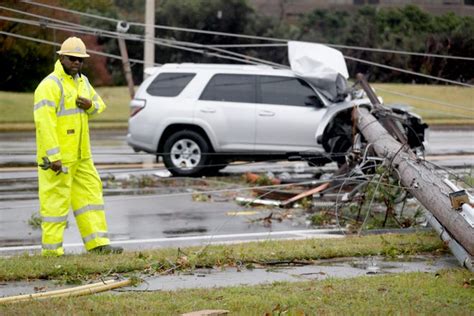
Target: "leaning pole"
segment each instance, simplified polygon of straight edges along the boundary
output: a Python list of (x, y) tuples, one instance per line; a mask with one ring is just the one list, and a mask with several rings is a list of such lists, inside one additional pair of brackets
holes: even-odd
[[(474, 253), (474, 227), (462, 216), (461, 212), (453, 208), (449, 194), (455, 191), (449, 185), (429, 168), (424, 160), (419, 158), (406, 146), (397, 141), (379, 122), (367, 109), (357, 107), (354, 112), (354, 118), (359, 131), (372, 146), (377, 155), (388, 160), (396, 171), (394, 175), (399, 179), (404, 188), (414, 196), (433, 216), (432, 222), (437, 221), (441, 227), (436, 230), (451, 249), (463, 266), (472, 271), (472, 257)], [(366, 91), (375, 107), (381, 107), (371, 88), (370, 91)], [(365, 85), (369, 86), (364, 78), (358, 76), (359, 81), (363, 80)]]

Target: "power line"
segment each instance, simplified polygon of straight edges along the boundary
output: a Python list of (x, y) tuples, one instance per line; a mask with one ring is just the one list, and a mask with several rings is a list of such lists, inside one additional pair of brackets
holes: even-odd
[(286, 43), (271, 43), (267, 44), (215, 44), (217, 45), (212, 44), (208, 44), (206, 45), (210, 47), (225, 48), (258, 48), (277, 47), (287, 47)]
[[(194, 49), (182, 46), (171, 44), (173, 42), (190, 45), (195, 47), (208, 48), (203, 45), (194, 43), (173, 41), (157, 38), (153, 40), (144, 39), (143, 36), (135, 34), (126, 34), (94, 28), (87, 27), (74, 23), (68, 21), (66, 25), (61, 24), (47, 23), (43, 21), (36, 21), (0, 16), (0, 19), (44, 27), (92, 35), (96, 36), (98, 35), (116, 39), (120, 37), (128, 40), (141, 41), (150, 41), (155, 44), (168, 47), (179, 49), (210, 56), (220, 58), (252, 64), (264, 64), (277, 66), (281, 68), (284, 68), (288, 66), (281, 65), (268, 61), (245, 55), (232, 52), (217, 48), (209, 48), (209, 49), (225, 53), (236, 56), (242, 57), (244, 58), (239, 58), (223, 55), (216, 53), (212, 53), (201, 50)], [(41, 16), (27, 13), (26, 15), (37, 17), (43, 17)], [(62, 21), (60, 20), (44, 17), (45, 19), (49, 19), (53, 21)], [(11, 9), (15, 12), (21, 13), (21, 11)], [(258, 62), (253, 62), (252, 60), (256, 61)]]
[(361, 47), (344, 45), (334, 44), (326, 44), (329, 46), (337, 48), (368, 51), (382, 53), (388, 53), (406, 55), (426, 57), (443, 58), (448, 59), (452, 59), (470, 61), (474, 61), (474, 58), (461, 56), (446, 55), (427, 53), (423, 53), (404, 51), (388, 49)]
[(211, 53), (204, 50), (200, 50), (187, 47), (173, 44), (167, 43), (161, 40), (156, 40), (152, 41), (154, 43), (158, 45), (174, 48), (188, 51), (205, 55), (210, 56), (227, 59), (242, 62), (257, 65), (262, 63), (252, 61), (250, 60), (228, 56), (223, 55), (216, 53)]
[[(34, 41), (55, 46), (61, 46), (61, 44), (45, 40), (35, 38), (21, 35), (4, 31), (0, 31), (0, 34), (2, 34), (28, 40)], [(467, 119), (473, 119), (472, 117), (454, 114), (451, 112), (442, 111), (431, 109), (428, 111), (443, 114), (449, 114), (449, 116)], [(116, 59), (122, 59), (121, 56), (100, 52), (88, 49), (88, 52), (94, 54)], [(436, 101), (434, 100), (407, 95), (405, 94), (395, 93), (396, 94), (410, 98), (419, 99), (436, 103)], [(162, 44), (165, 46), (171, 47), (179, 49), (186, 49), (187, 48), (169, 44)], [(130, 61), (143, 64), (144, 63), (142, 60), (130, 59)], [(197, 50), (191, 49), (187, 49), (191, 51), (204, 54), (205, 52)], [(446, 103), (438, 102), (439, 104), (455, 107), (455, 105), (450, 104)], [(388, 93), (394, 93), (380, 88), (377, 88), (377, 90), (384, 91)], [(462, 109), (466, 109), (472, 111), (472, 109), (462, 107)], [(215, 55), (220, 58), (219, 54), (212, 54), (210, 55)], [(421, 111), (424, 111), (424, 109), (417, 109)]]
[[(356, 58), (347, 56), (344, 56), (345, 58), (359, 62), (393, 70), (407, 73), (435, 80), (442, 81), (450, 83), (464, 86), (473, 87), (472, 85), (466, 84), (456, 81), (433, 76), (423, 74), (390, 66), (385, 65)], [(41, 18), (45, 18), (54, 21), (58, 21), (74, 27), (83, 28), (92, 32), (96, 35), (96, 31), (103, 35), (107, 33), (116, 35), (112, 37), (124, 36), (128, 39), (135, 40), (140, 40), (136, 34), (129, 34), (123, 35), (115, 32), (105, 31), (101, 29), (86, 27), (73, 23), (50, 18), (44, 16), (28, 13), (23, 12), (18, 10), (7, 8), (0, 6), (0, 8), (4, 8), (11, 11)], [(177, 46), (171, 46), (171, 44), (166, 44), (162, 42), (155, 42), (156, 44), (182, 49), (194, 52), (222, 58), (241, 61), (247, 63), (255, 63), (247, 60), (250, 56), (243, 55), (247, 59), (237, 59), (233, 57), (225, 56), (220, 55), (191, 49)], [(194, 45), (202, 45), (201, 47), (209, 48), (207, 46), (200, 44), (193, 44)], [(265, 61), (266, 64), (273, 62)], [(287, 66), (281, 65), (282, 68)], [(231, 52), (224, 51), (229, 54)], [(77, 28), (76, 31), (80, 31)]]
[(443, 114), (449, 116), (446, 118), (453, 117), (460, 118), (468, 120), (473, 120), (474, 122), (474, 118), (471, 116), (454, 114), (451, 112), (438, 110), (432, 109), (425, 109), (417, 108), (418, 111), (424, 112), (426, 111), (430, 113), (434, 113)]
[(474, 87), (474, 85), (472, 85), (465, 83), (448, 79), (441, 78), (416, 72), (395, 67), (386, 65), (357, 58), (344, 55), (345, 58), (358, 62), (375, 66), (392, 70), (418, 76), (423, 77), (430, 79), (454, 84), (469, 87)]
[[(126, 34), (95, 28), (93, 28), (70, 22), (68, 22), (40, 15), (25, 12), (18, 10), (0, 6), (0, 8), (17, 13), (29, 16), (48, 20), (61, 23), (58, 25), (51, 27), (62, 30), (67, 30), (75, 32), (84, 33), (97, 36), (98, 35), (115, 38), (123, 37), (125, 39), (141, 41), (149, 41), (142, 36), (137, 34)], [(274, 63), (260, 59), (257, 63), (247, 60), (249, 59), (256, 60), (257, 58), (231, 52), (225, 52), (231, 55), (245, 56), (245, 58), (243, 59), (212, 53), (205, 52), (165, 43), (161, 41), (154, 40), (153, 43), (163, 46), (185, 50), (210, 56), (232, 60), (246, 63), (255, 64), (265, 63), (266, 64), (274, 64)], [(33, 25), (48, 27), (48, 23), (43, 22), (37, 22)], [(21, 23), (20, 19), (5, 17), (0, 17), (6, 20), (13, 20)], [(22, 20), (26, 23), (32, 24), (35, 21), (27, 20)], [(214, 50), (224, 52), (224, 50), (216, 48), (211, 48)], [(194, 45), (200, 45), (199, 43)]]
[[(164, 39), (161, 41), (157, 40), (153, 41), (155, 44), (189, 51), (219, 58), (224, 58), (243, 62), (256, 64), (246, 59), (252, 59), (253, 57), (242, 55), (245, 59), (235, 58), (218, 54), (206, 52), (202, 50), (198, 50), (162, 42), (164, 41), (173, 42), (173, 41)], [(60, 44), (12, 33), (6, 32), (0, 32), (3, 34), (48, 44), (60, 46)], [(405, 94), (395, 93), (402, 96), (423, 100), (448, 106), (468, 110), (470, 109), (456, 105), (451, 104), (414, 96), (410, 96)], [(0, 19), (10, 20), (38, 26), (45, 26), (41, 22), (5, 17), (0, 17)], [(121, 56), (110, 54), (90, 50), (92, 53), (116, 59), (121, 59)], [(73, 27), (72, 30), (88, 34), (97, 35), (97, 30), (83, 31)], [(433, 110), (431, 111), (445, 114), (449, 114), (454, 117), (466, 118), (471, 119), (466, 116), (457, 115), (447, 112)], [(48, 24), (47, 27), (64, 30), (65, 27), (61, 25)], [(116, 38), (121, 34), (114, 32), (107, 32), (111, 34), (102, 34), (105, 36)], [(209, 48), (204, 45), (186, 42), (177, 42), (181, 44), (187, 44), (205, 48)], [(127, 39), (139, 41), (143, 41), (145, 40), (135, 36)], [(130, 61), (137, 63), (143, 63), (143, 60), (130, 59)], [(283, 68), (287, 66), (283, 65), (272, 63), (275, 66), (279, 66)], [(387, 90), (381, 89), (379, 90), (384, 91), (389, 93), (393, 93)], [(266, 62), (265, 60), (257, 59), (262, 62)], [(398, 71), (402, 69), (394, 68)], [(70, 23), (74, 26), (77, 24)]]
[(116, 19), (87, 13), (70, 9), (66, 9), (64, 8), (46, 4), (44, 3), (37, 3), (32, 1), (26, 0), (21, 0), (21, 2), (26, 3), (32, 5), (49, 8), (51, 9), (69, 13), (74, 13), (72, 14), (80, 15), (112, 22), (118, 22), (118, 20)]
[(162, 41), (171, 42), (175, 42), (180, 44), (185, 45), (193, 46), (201, 48), (214, 50), (220, 52), (221, 52), (235, 56), (240, 57), (246, 60), (252, 60), (262, 64), (265, 64), (273, 66), (280, 68), (284, 68), (289, 69), (289, 67), (285, 65), (276, 63), (262, 59), (243, 54), (241, 54), (222, 49), (215, 47), (207, 45), (200, 44), (188, 42), (178, 41), (173, 40), (161, 39)]
[[(388, 49), (353, 46), (337, 44), (324, 43), (320, 43), (331, 47), (375, 52), (408, 55), (427, 57), (451, 59), (470, 61), (474, 61), (474, 58), (470, 57), (425, 53), (421, 53)], [(288, 43), (289, 39), (274, 38), (268, 37), (222, 32), (203, 30), (190, 28), (166, 26), (164, 25), (155, 24), (154, 28), (175, 31), (179, 31), (222, 36), (242, 38), (260, 40), (282, 42)], [(120, 20), (87, 13), (79, 11), (35, 2), (27, 0), (22, 0), (22, 2), (37, 6), (46, 7), (55, 10), (89, 17), (117, 23)], [(134, 22), (129, 22), (130, 25), (145, 27), (146, 23)], [(234, 46), (226, 45), (225, 48), (234, 47), (245, 47), (243, 46)], [(254, 43), (247, 47), (258, 47)], [(272, 46), (283, 45), (285, 44), (270, 44)], [(265, 44), (260, 44), (261, 45), (267, 45)]]
[[(122, 37), (128, 40), (141, 41), (150, 41), (155, 44), (159, 45), (188, 51), (214, 57), (252, 64), (260, 64), (264, 62), (267, 64), (272, 63), (260, 59), (261, 62), (254, 62), (247, 59), (258, 59), (248, 56), (245, 58), (238, 58), (204, 51), (167, 43), (159, 39), (151, 40), (143, 39), (141, 36), (133, 34), (125, 34), (109, 31), (105, 31), (101, 29), (85, 27), (81, 26), (81, 25), (69, 22), (65, 25), (61, 24), (48, 23), (37, 21), (13, 18), (0, 16), (0, 19), (37, 26), (69, 31), (79, 33), (97, 36), (98, 35), (115, 39)], [(109, 57), (121, 59), (120, 56), (104, 53), (100, 53), (100, 55), (109, 56)], [(140, 60), (130, 59), (130, 61), (134, 62), (145, 63)], [(237, 53), (233, 53), (234, 55), (245, 56)], [(59, 21), (55, 19), (50, 19), (54, 21)], [(214, 50), (225, 51), (219, 49)], [(97, 54), (100, 52), (93, 52)], [(13, 32), (8, 34), (14, 34)], [(56, 42), (55, 45), (59, 45)], [(197, 47), (199, 44), (195, 44)], [(155, 65), (159, 65), (156, 62)]]
[[(62, 45), (60, 43), (56, 43), (51, 41), (44, 40), (36, 38), (8, 32), (2, 31), (0, 31), (0, 34), (15, 37), (22, 39), (38, 42), (45, 44), (56, 46), (60, 47)], [(88, 49), (87, 52), (89, 53), (103, 56), (116, 59), (122, 59), (122, 57), (117, 55), (106, 53)], [(129, 59), (131, 62), (144, 64), (142, 60), (133, 59)]]
[(455, 108), (472, 112), (474, 112), (474, 109), (472, 108), (465, 107), (460, 105), (457, 105), (436, 100), (427, 98), (414, 96), (398, 92), (385, 89), (378, 87), (376, 89), (387, 93), (396, 95), (413, 99), (423, 101), (425, 101), (441, 105), (448, 106), (452, 108)]
[[(2, 6), (0, 6), (0, 9), (6, 10), (12, 12), (33, 17), (38, 18), (43, 21), (43, 25), (48, 22), (44, 21), (44, 20), (48, 20), (53, 21), (59, 23), (63, 25), (76, 26), (78, 26), (79, 24), (74, 23), (62, 20), (49, 17), (41, 15), (31, 13)], [(85, 26), (80, 25), (80, 26), (84, 29), (91, 30), (98, 30), (93, 28)]]
[[(395, 67), (385, 65), (378, 63), (372, 62), (357, 58), (344, 55), (345, 58), (359, 62), (401, 72), (407, 73), (412, 75), (419, 76), (431, 79), (445, 82), (470, 87), (474, 86), (467, 84), (456, 81), (428, 75)], [(115, 37), (122, 36), (127, 39), (134, 40), (142, 40), (146, 41), (148, 39), (141, 39), (138, 35), (134, 34), (123, 34), (109, 31), (105, 31), (101, 29), (86, 27), (73, 23), (67, 21), (67, 25), (77, 27), (76, 32), (80, 32), (80, 28), (83, 28), (93, 33), (89, 33), (87, 34), (97, 35), (97, 32), (103, 36), (107, 36)], [(256, 63), (245, 59), (236, 59), (235, 57), (223, 56), (218, 54), (205, 52), (182, 47), (176, 45), (172, 47), (172, 44), (166, 44), (162, 42), (154, 42), (161, 45), (186, 50), (197, 53), (206, 54), (212, 56), (254, 64)], [(55, 21), (60, 21), (62, 20), (53, 19), (33, 14), (26, 14), (31, 16), (41, 17)], [(193, 43), (193, 45), (203, 45), (199, 47), (203, 47), (206, 48), (206, 46), (201, 44), (197, 44)], [(266, 65), (273, 62), (266, 61)], [(248, 58), (252, 59), (253, 57), (248, 56), (244, 55)], [(23, 13), (21, 11), (13, 10), (19, 13)], [(287, 67), (283, 65), (279, 66), (283, 68)], [(48, 27), (47, 23), (45, 26)]]

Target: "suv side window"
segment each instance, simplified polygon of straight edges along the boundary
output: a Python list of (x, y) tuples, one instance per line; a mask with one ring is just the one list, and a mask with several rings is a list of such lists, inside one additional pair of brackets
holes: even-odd
[(260, 103), (285, 105), (306, 106), (319, 105), (321, 102), (312, 88), (304, 81), (298, 78), (275, 76), (259, 76), (260, 84)]
[(212, 77), (200, 97), (200, 100), (222, 101), (233, 102), (256, 103), (256, 76), (252, 75), (224, 74), (217, 74)]
[(193, 73), (160, 73), (152, 82), (148, 87), (146, 91), (151, 95), (155, 96), (174, 97), (179, 95), (182, 91), (194, 77), (197, 74)]

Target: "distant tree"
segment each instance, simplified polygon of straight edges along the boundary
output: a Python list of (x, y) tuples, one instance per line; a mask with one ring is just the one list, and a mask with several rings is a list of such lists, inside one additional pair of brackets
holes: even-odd
[[(192, 28), (202, 30), (208, 30), (233, 33), (245, 33), (249, 25), (254, 23), (256, 17), (253, 9), (249, 6), (245, 0), (204, 0), (200, 1), (188, 0), (161, 0), (156, 13), (156, 23), (169, 26)], [(189, 32), (171, 31), (166, 31), (162, 30), (155, 34), (159, 37), (201, 44), (231, 44), (240, 43), (239, 39), (214, 35), (209, 35)], [(225, 62), (214, 57), (163, 47), (157, 46), (156, 50), (157, 61), (161, 63), (172, 62)]]
[[(457, 16), (451, 13), (440, 16), (434, 16), (422, 11), (418, 6), (410, 5), (402, 8), (385, 8), (377, 10), (372, 7), (363, 7), (356, 11), (339, 11), (317, 10), (307, 14), (301, 22), (300, 26), (303, 40), (364, 47), (379, 48), (412, 52), (464, 56), (474, 56), (474, 18)], [(349, 49), (342, 49), (343, 53), (350, 56), (395, 67), (454, 80), (474, 80), (474, 67), (467, 61), (428, 57), (404, 55), (395, 53), (379, 53), (361, 50)], [(368, 65), (356, 62), (348, 61), (348, 68), (352, 76), (359, 72), (367, 73), (371, 80), (398, 82), (426, 82), (430, 80), (399, 72)]]
[[(51, 71), (57, 48), (28, 40), (1, 34), (0, 35), (0, 67), (2, 75), (0, 78), (0, 90), (11, 91), (30, 91), (34, 89), (44, 75)], [(51, 40), (54, 34), (45, 28), (38, 27), (10, 21), (0, 20), (0, 30), (7, 32), (17, 34), (39, 39)], [(18, 3), (14, 0), (5, 0), (4, 5), (8, 7), (27, 12), (28, 6), (24, 4)], [(1, 11), (1, 15), (13, 17), (19, 17), (18, 15), (9, 11)], [(40, 13), (39, 9), (30, 11)], [(53, 5), (59, 3), (52, 1)]]
[[(2, 75), (0, 79), (0, 90), (19, 91), (32, 91), (45, 76), (52, 71), (59, 47), (41, 43), (30, 40), (0, 34), (0, 69), (2, 69)], [(37, 39), (60, 43), (70, 36), (77, 36), (83, 39), (88, 49), (101, 51), (104, 49), (97, 40), (97, 36), (70, 32), (48, 28), (46, 22), (44, 27), (31, 26), (20, 22), (12, 22), (0, 20), (0, 30)], [(79, 11), (87, 11), (101, 15), (115, 16), (111, 0), (97, 0), (85, 3), (81, 0), (51, 0), (47, 4), (65, 8), (72, 8)], [(80, 24), (86, 24), (80, 16), (73, 14), (21, 3), (15, 0), (4, 0), (5, 6), (22, 11), (56, 18), (62, 20)], [(108, 85), (112, 83), (111, 77), (107, 67), (107, 58), (92, 55), (84, 70), (95, 85)], [(27, 19), (31, 18), (4, 10), (1, 15)], [(88, 26), (104, 27), (103, 22), (87, 21)]]
[[(413, 52), (474, 57), (474, 17), (458, 17), (452, 13), (434, 17), (415, 6), (376, 9), (370, 6), (351, 11), (317, 10), (307, 13), (295, 24), (289, 24), (281, 19), (261, 16), (249, 4), (247, 0), (157, 0), (155, 23), (160, 25), (297, 40), (365, 47), (380, 48)], [(23, 91), (32, 91), (43, 77), (51, 72), (58, 47), (0, 34), (0, 68), (2, 72), (0, 79), (0, 90)], [(3, 0), (2, 5), (23, 11), (48, 16), (96, 28), (95, 34), (73, 33), (49, 28), (32, 26), (21, 23), (0, 20), (0, 30), (60, 43), (69, 36), (73, 35), (82, 37), (89, 49), (120, 55), (117, 39), (105, 36), (101, 30), (115, 31), (117, 23), (34, 6), (14, 0)], [(467, 61), (389, 53), (381, 53), (352, 49), (341, 49), (344, 54), (366, 60), (454, 80), (474, 81), (474, 68), (471, 61)], [(121, 20), (144, 21), (145, 0), (49, 0), (48, 4)], [(121, 60), (93, 55), (86, 64), (84, 71), (95, 85), (125, 85)], [(201, 44), (242, 44), (269, 43), (265, 41), (173, 30), (156, 29), (154, 34), (157, 38)], [(194, 48), (206, 52), (201, 54), (163, 46), (155, 45), (156, 63), (185, 62), (237, 63), (237, 61), (218, 58), (210, 55), (211, 49)], [(433, 82), (426, 79), (361, 63), (348, 61), (348, 67), (351, 75), (360, 72), (369, 74), (370, 80), (397, 82)], [(288, 64), (286, 47), (278, 48), (234, 48), (229, 50), (282, 64)], [(143, 41), (126, 40), (129, 58), (143, 60)], [(143, 64), (131, 63), (135, 84), (142, 82)], [(145, 34), (142, 26), (132, 26), (128, 32), (132, 34)], [(2, 15), (23, 18), (27, 17), (3, 10)], [(279, 0), (282, 9), (293, 0)]]

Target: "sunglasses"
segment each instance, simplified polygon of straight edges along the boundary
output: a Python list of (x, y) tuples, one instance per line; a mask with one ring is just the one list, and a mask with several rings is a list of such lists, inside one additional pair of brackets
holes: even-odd
[(73, 62), (78, 61), (81, 63), (83, 62), (83, 58), (74, 56), (68, 56), (66, 57), (70, 60), (69, 61)]

